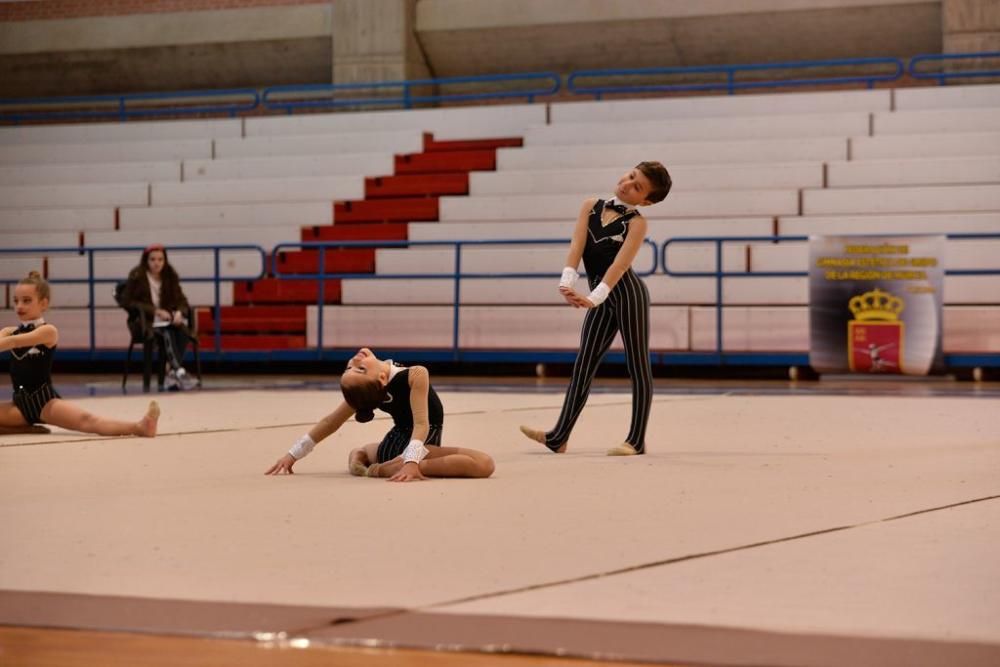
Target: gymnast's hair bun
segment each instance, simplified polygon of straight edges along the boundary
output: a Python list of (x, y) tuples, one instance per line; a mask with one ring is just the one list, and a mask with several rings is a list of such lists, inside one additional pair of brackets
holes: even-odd
[(370, 410), (361, 410), (357, 411), (355, 415), (355, 419), (359, 422), (364, 423), (373, 420), (374, 416), (374, 410), (368, 409)]

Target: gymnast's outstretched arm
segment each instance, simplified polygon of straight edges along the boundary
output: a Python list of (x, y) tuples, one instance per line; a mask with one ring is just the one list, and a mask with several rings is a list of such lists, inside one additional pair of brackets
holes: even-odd
[(265, 473), (269, 475), (292, 474), (295, 462), (307, 455), (317, 443), (336, 432), (344, 423), (354, 415), (355, 411), (348, 403), (342, 402), (335, 410), (323, 418), (310, 430), (308, 434), (298, 439), (289, 451), (275, 462)]

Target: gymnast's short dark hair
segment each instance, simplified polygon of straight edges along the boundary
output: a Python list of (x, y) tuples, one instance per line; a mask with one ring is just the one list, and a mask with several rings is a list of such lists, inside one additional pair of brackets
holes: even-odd
[(635, 166), (649, 181), (652, 187), (646, 198), (650, 203), (657, 203), (666, 198), (669, 193), (672, 186), (672, 180), (668, 171), (660, 162), (654, 161), (644, 161)]

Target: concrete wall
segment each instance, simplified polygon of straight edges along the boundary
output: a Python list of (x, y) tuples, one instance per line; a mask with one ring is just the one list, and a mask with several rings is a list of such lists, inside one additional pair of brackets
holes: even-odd
[[(997, 3), (972, 0), (652, 0), (628, 3), (608, 0), (354, 0), (196, 0), (192, 2), (116, 0), (0, 3), (0, 97), (212, 88), (337, 81), (365, 81), (505, 72), (757, 62), (859, 56), (904, 56), (942, 51), (942, 3), (949, 5), (949, 36), (996, 34), (993, 10), (976, 8)], [(62, 8), (62, 14), (43, 11), (42, 6)], [(200, 11), (177, 11), (192, 6)]]
[(871, 56), (903, 56), (941, 51), (941, 2), (898, 0), (646, 0), (642, 2), (611, 2), (599, 0), (494, 0), (490, 2), (469, 2), (465, 0), (421, 0), (417, 6), (417, 33), (433, 69), (439, 77), (475, 72), (506, 72), (738, 63)]
[[(962, 53), (996, 51), (1000, 50), (1000, 3), (996, 0), (943, 0), (943, 50), (948, 53)], [(966, 67), (971, 63), (965, 62)]]
[(331, 4), (327, 2), (287, 6), (197, 11), (185, 11), (35, 20), (0, 21), (0, 96), (13, 97), (217, 88), (324, 82), (330, 80), (331, 46)]

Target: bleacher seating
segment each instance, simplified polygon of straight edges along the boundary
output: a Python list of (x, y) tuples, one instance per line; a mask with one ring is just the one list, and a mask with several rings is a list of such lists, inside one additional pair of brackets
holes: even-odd
[[(361, 239), (437, 241), (513, 238), (568, 239), (584, 196), (607, 194), (623, 171), (640, 160), (660, 159), (670, 167), (675, 187), (666, 203), (645, 210), (655, 242), (679, 236), (949, 233), (1000, 232), (1000, 85), (574, 102), (538, 104), (230, 119), (0, 128), (0, 247), (252, 244), (269, 251), (279, 243)], [(452, 343), (453, 280), (359, 278), (327, 281), (323, 344), (327, 346), (449, 347)], [(564, 307), (549, 278), (463, 279), (461, 286), (460, 345), (476, 349), (575, 349), (582, 312)], [(317, 338), (317, 280), (227, 281), (222, 291), (224, 348), (315, 345)], [(723, 281), (724, 342), (729, 351), (804, 351), (808, 345), (807, 278), (773, 277)], [(702, 351), (715, 350), (715, 280), (658, 274), (646, 278), (653, 300), (653, 349)], [(948, 276), (945, 289), (945, 351), (1000, 351), (1000, 276)], [(452, 246), (328, 251), (327, 270), (380, 276), (451, 273), (455, 265)], [(559, 272), (567, 249), (563, 245), (464, 247), (463, 266), (467, 272)], [(728, 271), (802, 271), (808, 263), (805, 243), (727, 243), (722, 261)], [(39, 263), (56, 279), (86, 276), (85, 257), (4, 255), (0, 280), (14, 280)], [(1000, 268), (1000, 242), (951, 242), (946, 255), (952, 267)], [(712, 271), (715, 253), (709, 244), (674, 244), (667, 255), (674, 271)], [(76, 325), (90, 298), (86, 285), (56, 285), (53, 315)], [(116, 336), (127, 336), (107, 288), (97, 288), (98, 344), (119, 345)], [(316, 252), (289, 248), (272, 258), (284, 276), (317, 271)], [(256, 274), (261, 260), (253, 253), (233, 253), (223, 262), (226, 277)], [(207, 255), (171, 253), (182, 277), (210, 273)], [(125, 276), (138, 253), (102, 260), (99, 277)], [(211, 283), (189, 282), (183, 286), (194, 303), (208, 307), (215, 299)], [(650, 267), (653, 253), (644, 247), (635, 264), (640, 271)], [(215, 333), (203, 310), (200, 330), (208, 337)], [(63, 347), (88, 343), (64, 337)]]

